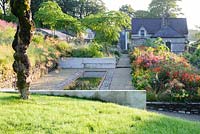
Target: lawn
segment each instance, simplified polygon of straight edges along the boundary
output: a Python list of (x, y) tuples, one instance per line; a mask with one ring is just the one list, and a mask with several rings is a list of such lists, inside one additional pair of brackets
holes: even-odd
[(104, 103), (96, 101), (91, 101), (87, 100), (70, 98), (64, 97), (42, 96), (38, 95), (32, 95), (30, 100), (26, 101), (20, 100), (17, 94), (10, 94), (0, 93), (0, 134), (57, 134), (124, 134), (199, 134), (200, 123), (181, 120), (181, 119), (172, 118), (165, 116), (140, 110), (133, 109), (109, 103)]

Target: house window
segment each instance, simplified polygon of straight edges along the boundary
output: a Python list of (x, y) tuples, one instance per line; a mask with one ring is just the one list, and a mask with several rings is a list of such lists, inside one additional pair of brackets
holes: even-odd
[(166, 45), (170, 50), (171, 52), (171, 43), (172, 42), (168, 41), (167, 40)]
[(140, 30), (140, 36), (144, 37), (145, 35), (145, 30)]

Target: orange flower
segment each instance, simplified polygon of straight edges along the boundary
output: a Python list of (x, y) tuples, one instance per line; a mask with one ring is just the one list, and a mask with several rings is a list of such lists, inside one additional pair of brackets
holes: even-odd
[(157, 73), (161, 71), (161, 68), (159, 67), (155, 67), (157, 68), (153, 68), (153, 72)]

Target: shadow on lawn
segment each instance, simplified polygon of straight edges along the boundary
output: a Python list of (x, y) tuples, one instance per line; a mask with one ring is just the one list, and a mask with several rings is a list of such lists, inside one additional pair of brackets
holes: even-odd
[(1, 102), (6, 101), (10, 101), (8, 102), (12, 101), (15, 101), (20, 99), (20, 97), (18, 96), (11, 95), (7, 96), (0, 96), (0, 100)]

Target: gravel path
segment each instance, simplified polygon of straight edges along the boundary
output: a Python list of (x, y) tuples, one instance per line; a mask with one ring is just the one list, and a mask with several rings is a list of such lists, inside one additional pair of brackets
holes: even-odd
[(196, 115), (184, 114), (172, 112), (159, 111), (151, 110), (146, 110), (148, 111), (157, 113), (169, 116), (183, 119), (191, 121), (195, 121), (200, 122), (200, 115)]

